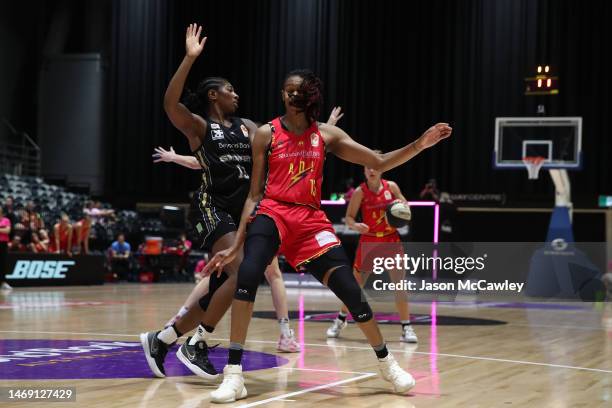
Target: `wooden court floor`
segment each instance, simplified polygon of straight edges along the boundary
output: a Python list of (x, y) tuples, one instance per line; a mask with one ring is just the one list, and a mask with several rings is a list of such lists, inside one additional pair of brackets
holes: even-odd
[[(253, 352), (247, 359), (255, 370), (245, 374), (249, 398), (227, 406), (311, 407), (612, 407), (612, 307), (581, 303), (542, 308), (533, 304), (439, 304), (423, 303), (412, 305), (411, 311), (417, 318), (418, 346), (400, 344), (398, 324), (385, 324), (381, 328), (396, 359), (416, 377), (417, 385), (406, 397), (392, 394), (387, 383), (379, 379), (374, 355), (356, 327), (350, 324), (339, 339), (327, 340), (324, 335), (329, 323), (316, 320), (337, 308), (337, 301), (324, 289), (289, 289), (289, 308), (305, 320), (292, 319), (292, 326), (304, 348), (300, 354), (276, 354), (278, 326), (274, 319), (255, 317), (250, 327), (247, 349)], [(146, 367), (138, 341), (138, 333), (159, 328), (175, 312), (191, 289), (190, 284), (165, 284), (151, 285), (124, 284), (92, 287), (14, 289), (10, 294), (0, 294), (0, 387), (24, 387), (75, 386), (77, 402), (56, 403), (50, 406), (86, 407), (205, 407), (210, 405), (208, 393), (217, 387), (192, 376), (182, 374), (172, 351), (166, 359), (181, 374), (161, 379), (152, 378), (142, 367)], [(260, 317), (273, 310), (269, 289), (260, 288), (255, 308)], [(218, 326), (214, 336), (222, 346), (227, 346), (230, 319), (226, 316)], [(50, 403), (0, 402), (5, 407), (42, 406)], [(393, 312), (393, 304), (375, 303), (375, 312)], [(214, 350), (219, 359), (223, 351)]]

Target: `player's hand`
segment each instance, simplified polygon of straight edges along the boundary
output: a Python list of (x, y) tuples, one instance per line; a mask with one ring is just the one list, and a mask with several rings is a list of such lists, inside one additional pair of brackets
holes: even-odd
[(154, 160), (154, 163), (165, 162), (173, 162), (176, 156), (176, 154), (172, 146), (171, 145), (170, 150), (166, 150), (161, 147), (154, 148), (154, 152), (155, 152), (152, 156)]
[(207, 37), (203, 37), (201, 41), (200, 38), (202, 27), (194, 23), (188, 26), (186, 33), (186, 53), (188, 57), (196, 58), (200, 55), (204, 47)]
[(356, 223), (350, 228), (361, 234), (364, 234), (368, 232), (369, 230), (369, 228), (367, 224), (363, 223)]
[(438, 123), (426, 130), (423, 134), (416, 142), (417, 144), (417, 148), (420, 150), (433, 146), (442, 140), (449, 137), (452, 132), (452, 128), (446, 123)]
[(210, 261), (209, 261), (201, 272), (204, 277), (208, 276), (215, 272), (217, 273), (217, 277), (219, 277), (223, 271), (224, 266), (231, 262), (236, 256), (236, 252), (231, 248), (229, 248), (224, 250), (217, 252)]
[(335, 126), (339, 120), (343, 117), (344, 113), (342, 112), (342, 108), (338, 106), (333, 108), (328, 119), (327, 124)]

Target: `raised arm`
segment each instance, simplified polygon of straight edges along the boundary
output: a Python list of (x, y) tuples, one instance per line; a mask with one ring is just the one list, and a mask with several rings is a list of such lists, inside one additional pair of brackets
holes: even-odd
[(352, 196), (347, 207), (345, 218), (345, 223), (349, 228), (362, 234), (368, 232), (369, 228), (366, 224), (362, 223), (357, 223), (355, 219), (360, 208), (363, 198), (363, 191), (361, 187), (357, 187)]
[(166, 150), (161, 147), (154, 148), (155, 153), (152, 156), (154, 160), (154, 163), (165, 162), (171, 162), (192, 169), (197, 170), (201, 169), (200, 164), (194, 156), (179, 155), (175, 153), (173, 147), (170, 147), (170, 150)]
[(188, 108), (179, 101), (183, 92), (185, 82), (192, 65), (203, 50), (207, 37), (200, 39), (202, 27), (195, 24), (190, 24), (186, 33), (186, 54), (182, 62), (170, 82), (166, 91), (164, 98), (164, 108), (170, 121), (178, 129), (188, 138), (189, 144), (192, 151), (199, 147), (207, 125), (205, 120), (200, 116), (190, 112)]
[(257, 129), (252, 144), (252, 154), (253, 166), (252, 168), (250, 190), (244, 205), (239, 226), (236, 235), (234, 243), (230, 248), (216, 253), (203, 270), (204, 273), (209, 273), (213, 271), (222, 272), (223, 267), (234, 259), (238, 252), (242, 247), (246, 237), (246, 229), (249, 218), (253, 212), (258, 202), (263, 198), (267, 163), (266, 153), (271, 140), (271, 127), (267, 124)]
[(327, 149), (342, 159), (352, 163), (358, 164), (384, 172), (394, 168), (410, 160), (423, 150), (432, 146), (451, 135), (452, 129), (447, 123), (438, 123), (427, 130), (418, 139), (402, 148), (386, 153), (379, 154), (353, 140), (346, 132), (339, 128), (325, 124), (321, 124), (320, 128), (325, 138)]

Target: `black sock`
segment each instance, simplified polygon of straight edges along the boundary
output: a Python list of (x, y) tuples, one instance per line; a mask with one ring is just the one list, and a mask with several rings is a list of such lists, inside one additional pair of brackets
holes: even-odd
[(180, 333), (176, 326), (176, 323), (173, 323), (171, 327), (172, 327), (178, 338), (182, 337), (183, 335), (183, 333)]
[(231, 365), (240, 365), (243, 353), (243, 350), (242, 345), (235, 343), (230, 343), (228, 364)]
[(401, 322), (402, 328), (403, 331), (406, 327), (411, 325), (411, 323), (408, 319), (408, 321), (403, 321)]
[(215, 328), (211, 326), (203, 324), (204, 323), (201, 323), (202, 327), (209, 333), (212, 333), (213, 332)]
[(388, 356), (389, 353), (387, 347), (385, 343), (382, 344), (382, 345), (374, 347), (373, 348), (375, 352), (378, 359), (382, 359)]
[(343, 322), (345, 322), (347, 317), (347, 314), (345, 314), (342, 312), (340, 312), (337, 317), (337, 319)]

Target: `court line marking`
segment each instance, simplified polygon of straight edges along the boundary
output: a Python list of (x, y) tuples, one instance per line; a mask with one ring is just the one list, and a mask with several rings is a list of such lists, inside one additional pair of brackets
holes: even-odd
[[(612, 373), (612, 370), (556, 364), (535, 362), (520, 360), (516, 360), (487, 357), (473, 356), (445, 353), (436, 353), (417, 351), (408, 351), (413, 354), (432, 355), (477, 360), (500, 362), (530, 365), (579, 370), (584, 371), (607, 373)], [(139, 335), (131, 334), (112, 333), (68, 332), (54, 332), (32, 331), (12, 331), (0, 330), (0, 333), (18, 333), (41, 334), (62, 334), (85, 335), (110, 336), (129, 337), (139, 337)], [(371, 350), (371, 347), (356, 346), (323, 344), (315, 343), (304, 343), (304, 345), (314, 347), (342, 348), (364, 350)], [(248, 343), (276, 344), (276, 341), (260, 340), (247, 340)], [(406, 350), (398, 349), (389, 349), (389, 351), (401, 353), (407, 352)], [(212, 340), (229, 342), (229, 339), (217, 338), (211, 338)]]
[(285, 367), (276, 367), (277, 369), (288, 370), (309, 371), (322, 372), (333, 373), (354, 374), (361, 374), (363, 375), (368, 374), (372, 374), (376, 375), (376, 373), (366, 372), (343, 371), (337, 370), (317, 369), (311, 368), (307, 368)]
[(352, 382), (378, 375), (374, 373), (368, 373), (355, 377), (343, 380), (336, 381), (328, 384), (324, 384), (317, 386), (308, 388), (298, 391), (293, 392), (262, 400), (247, 404), (241, 405), (238, 407), (245, 408), (252, 407), (269, 403), (275, 401), (277, 401), (311, 392), (333, 387)]

